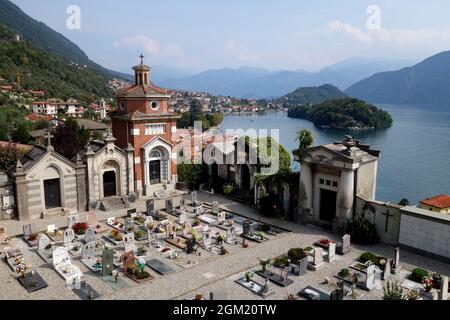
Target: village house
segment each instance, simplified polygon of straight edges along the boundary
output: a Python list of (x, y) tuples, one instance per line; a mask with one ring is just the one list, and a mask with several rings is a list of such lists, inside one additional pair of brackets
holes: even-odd
[(420, 208), (438, 213), (445, 214), (450, 214), (450, 196), (448, 195), (439, 195), (437, 196), (425, 199), (421, 201), (420, 202)]

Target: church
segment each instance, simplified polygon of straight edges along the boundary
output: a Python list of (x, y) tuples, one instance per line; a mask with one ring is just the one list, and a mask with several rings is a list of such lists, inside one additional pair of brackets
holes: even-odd
[(362, 144), (348, 135), (344, 141), (310, 148), (305, 151), (300, 159), (301, 167), (299, 190), (298, 216), (302, 222), (314, 224), (327, 228), (331, 228), (338, 233), (343, 233), (347, 221), (353, 217), (355, 209), (356, 197), (361, 196), (368, 200), (375, 199), (378, 163), (380, 152), (375, 150), (371, 150), (369, 146)]
[(49, 132), (45, 137), (47, 141), (46, 146), (36, 145), (6, 172), (10, 184), (14, 186), (15, 201), (8, 201), (9, 205), (15, 203), (15, 214), (1, 215), (10, 218), (17, 218), (21, 220), (33, 220), (82, 212), (93, 208), (103, 210), (124, 208), (141, 196), (149, 197), (162, 190), (174, 189), (177, 179), (176, 152), (171, 138), (176, 132), (176, 122), (180, 115), (169, 111), (169, 92), (150, 84), (150, 67), (144, 65), (141, 54), (141, 63), (133, 68), (135, 72), (135, 83), (117, 93), (118, 111), (111, 113), (112, 129), (108, 129), (102, 140), (92, 140), (72, 159), (68, 159), (56, 152), (51, 142), (52, 136)]
[(147, 196), (151, 195), (156, 191), (164, 189), (173, 189), (177, 181), (177, 168), (176, 164), (177, 154), (171, 140), (177, 131), (176, 122), (181, 116), (169, 111), (169, 101), (170, 95), (168, 91), (152, 85), (150, 81), (150, 67), (146, 66), (141, 55), (141, 63), (133, 68), (135, 72), (135, 84), (117, 93), (118, 111), (111, 116), (113, 133), (119, 147), (124, 149), (130, 147), (134, 149), (134, 187), (137, 194)]

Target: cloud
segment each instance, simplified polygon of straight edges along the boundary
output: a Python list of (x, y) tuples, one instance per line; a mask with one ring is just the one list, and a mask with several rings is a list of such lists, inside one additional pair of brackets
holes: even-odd
[(321, 33), (328, 34), (339, 34), (348, 36), (358, 42), (368, 45), (382, 45), (403, 48), (417, 48), (418, 46), (422, 47), (425, 45), (435, 49), (443, 49), (448, 48), (450, 37), (450, 29), (445, 30), (423, 29), (410, 30), (406, 29), (390, 29), (369, 30), (365, 31), (348, 23), (342, 22), (337, 20), (329, 23), (326, 30)]
[(143, 49), (147, 54), (154, 55), (179, 55), (183, 52), (181, 48), (176, 44), (166, 43), (162, 43), (145, 35), (138, 35), (131, 37), (126, 37), (121, 40), (114, 43), (114, 46), (119, 47), (130, 47), (134, 48), (138, 47)]
[(231, 54), (239, 60), (243, 62), (257, 62), (259, 59), (258, 55), (252, 52), (247, 48), (237, 43), (233, 40), (229, 40), (225, 45), (225, 48), (227, 52)]

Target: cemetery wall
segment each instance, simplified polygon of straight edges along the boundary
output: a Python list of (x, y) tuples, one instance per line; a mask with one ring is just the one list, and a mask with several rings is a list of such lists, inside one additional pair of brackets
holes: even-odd
[(393, 245), (398, 245), (400, 228), (401, 214), (400, 212), (401, 206), (374, 200), (367, 200), (358, 194), (356, 201), (356, 212), (362, 214), (376, 225), (378, 234), (382, 243)]
[(450, 262), (450, 215), (435, 213), (415, 207), (408, 207), (401, 208), (401, 223), (399, 241), (401, 247), (426, 256), (448, 262)]

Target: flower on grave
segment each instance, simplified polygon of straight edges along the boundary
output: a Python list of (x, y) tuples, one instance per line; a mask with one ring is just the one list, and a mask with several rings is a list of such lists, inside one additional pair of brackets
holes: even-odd
[(429, 276), (424, 279), (422, 283), (424, 287), (427, 292), (430, 292), (433, 287), (433, 278)]
[(382, 266), (386, 265), (386, 260), (384, 259), (380, 259), (379, 264)]
[(87, 223), (76, 223), (72, 225), (72, 229), (74, 230), (75, 234), (81, 236), (79, 235), (84, 235), (87, 230), (89, 227)]
[(248, 282), (250, 282), (250, 280), (254, 275), (255, 274), (251, 271), (247, 271), (245, 274), (246, 280)]

